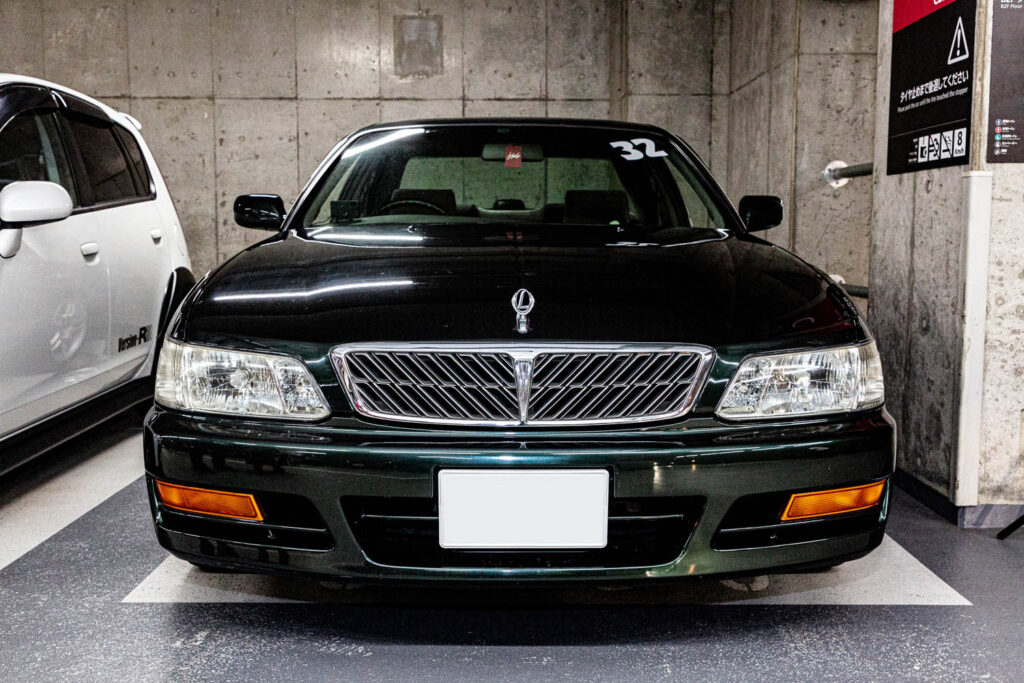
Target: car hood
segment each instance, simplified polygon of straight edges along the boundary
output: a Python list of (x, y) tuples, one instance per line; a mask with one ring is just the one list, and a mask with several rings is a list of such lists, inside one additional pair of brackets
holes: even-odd
[[(227, 339), (276, 340), (323, 345), (357, 342), (418, 341), (573, 341), (694, 343), (711, 345), (740, 344), (856, 327), (857, 316), (846, 297), (816, 270), (784, 250), (754, 237), (704, 229), (673, 229), (635, 234), (617, 226), (458, 225), (362, 226), (323, 229), (302, 235), (290, 231), (240, 253), (213, 273), (188, 299), (174, 335), (193, 342), (222, 343)], [(518, 334), (511, 298), (519, 288), (527, 288), (535, 297), (528, 334)]]

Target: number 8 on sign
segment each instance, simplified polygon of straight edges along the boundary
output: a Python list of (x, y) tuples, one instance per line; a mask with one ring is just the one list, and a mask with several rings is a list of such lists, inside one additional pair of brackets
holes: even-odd
[(966, 128), (955, 129), (953, 133), (953, 156), (956, 157), (966, 156)]

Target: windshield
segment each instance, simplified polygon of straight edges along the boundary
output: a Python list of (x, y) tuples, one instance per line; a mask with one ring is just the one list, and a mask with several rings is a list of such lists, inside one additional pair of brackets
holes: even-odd
[(725, 228), (723, 217), (694, 169), (667, 137), (643, 131), (525, 125), (501, 126), (476, 125), (408, 128), (365, 134), (350, 145), (320, 182), (300, 215), (303, 228), (384, 223), (478, 223), (482, 222), (640, 226), (654, 228), (679, 227)]

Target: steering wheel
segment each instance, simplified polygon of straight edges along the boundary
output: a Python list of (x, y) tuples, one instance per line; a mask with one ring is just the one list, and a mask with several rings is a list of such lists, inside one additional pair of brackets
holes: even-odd
[(429, 209), (432, 214), (437, 215), (447, 215), (447, 211), (443, 208), (429, 201), (414, 199), (404, 199), (390, 202), (378, 208), (377, 215), (382, 215), (389, 212), (393, 209), (400, 206), (407, 206), (417, 208), (424, 208)]

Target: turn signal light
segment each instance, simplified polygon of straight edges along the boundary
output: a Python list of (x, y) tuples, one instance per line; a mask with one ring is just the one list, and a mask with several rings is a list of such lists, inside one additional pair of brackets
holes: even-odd
[(162, 503), (167, 507), (182, 511), (261, 522), (264, 518), (252, 494), (235, 493), (169, 484), (156, 480), (156, 488)]
[(782, 521), (787, 521), (825, 516), (867, 509), (878, 503), (885, 489), (885, 480), (871, 484), (839, 489), (793, 494), (781, 517)]

